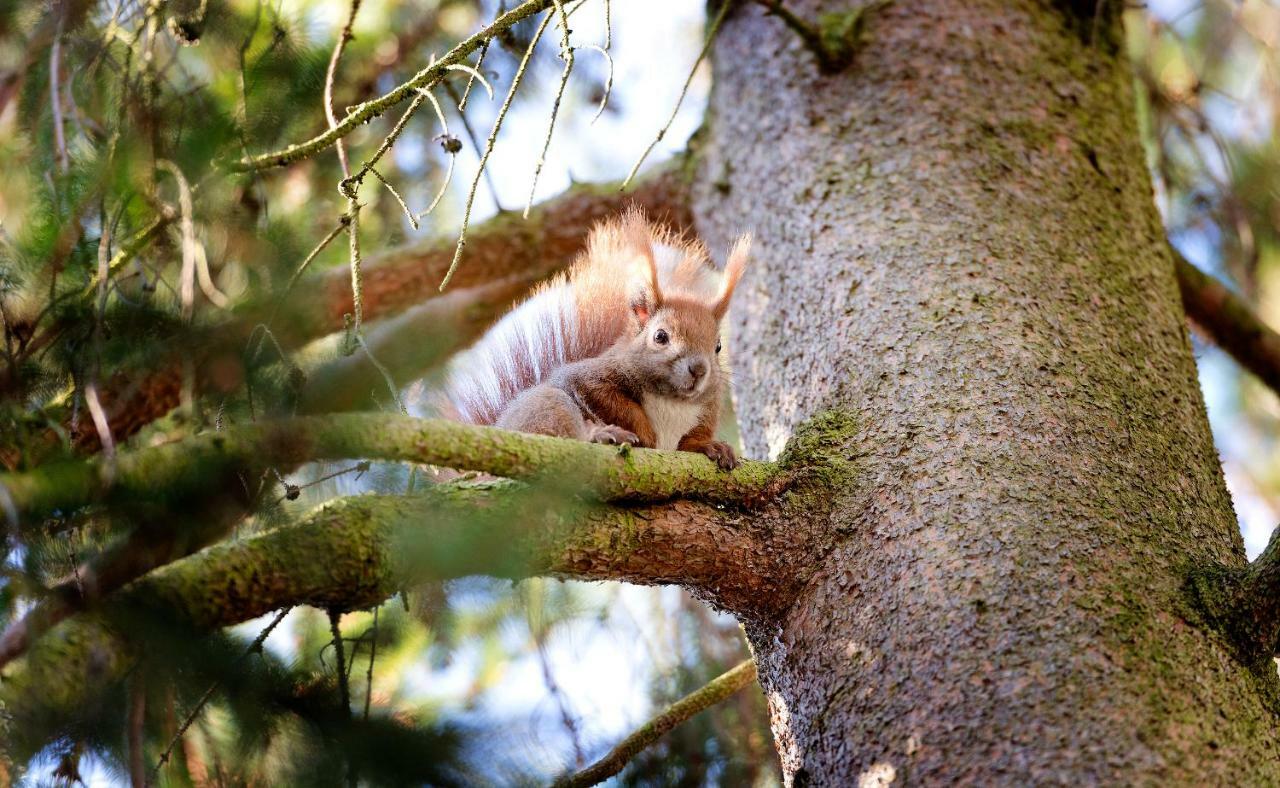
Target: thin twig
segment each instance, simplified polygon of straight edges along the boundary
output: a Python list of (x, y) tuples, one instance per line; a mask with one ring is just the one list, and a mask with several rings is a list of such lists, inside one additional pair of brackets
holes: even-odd
[(638, 729), (613, 748), (608, 754), (585, 769), (558, 780), (555, 784), (558, 788), (583, 788), (596, 785), (617, 774), (638, 754), (658, 740), (663, 735), (687, 721), (700, 711), (722, 702), (754, 681), (756, 677), (756, 666), (753, 660), (748, 659), (670, 706)]
[(193, 318), (195, 278), (199, 275), (203, 291), (213, 304), (225, 309), (229, 304), (227, 297), (215, 288), (209, 274), (203, 251), (196, 237), (194, 228), (192, 191), (187, 180), (179, 167), (171, 161), (162, 159), (156, 162), (157, 168), (166, 171), (174, 178), (179, 190), (180, 222), (182, 241), (181, 297), (183, 320), (189, 322)]
[(598, 107), (590, 122), (594, 124), (604, 111), (611, 95), (611, 91), (614, 77), (614, 64), (612, 58), (607, 49), (596, 45), (586, 45), (586, 47), (598, 52), (605, 58), (608, 69), (608, 73), (602, 98)]
[[(468, 115), (460, 110), (459, 115), (469, 142), (479, 161), (483, 148)], [(484, 177), (498, 214), (505, 210), (499, 202), (499, 194), (491, 172), (486, 168), (484, 172)], [(459, 102), (459, 97), (456, 91), (450, 83), (444, 81), (442, 85), (455, 103)]]
[(333, 645), (337, 662), (336, 667), (342, 706), (343, 717), (350, 717), (350, 692), (345, 663), (345, 653), (339, 623), (342, 614), (335, 610), (329, 610), (328, 615)]
[[(219, 682), (215, 681), (202, 695), (169, 742), (166, 748), (150, 772), (148, 782), (153, 782), (161, 769), (167, 762), (174, 749), (200, 714), (219, 686)], [(237, 659), (233, 667), (251, 654), (261, 650), (266, 639), (293, 608), (289, 607), (281, 610), (279, 614), (266, 626), (249, 646)]]
[[(457, 105), (459, 112), (465, 112), (466, 107), (475, 78), (481, 75), (480, 70), (482, 66), (490, 45), (490, 40), (485, 40), (482, 45), (474, 67), (471, 72), (471, 78), (469, 78), (467, 84)], [(489, 91), (490, 99), (493, 100), (493, 92), (490, 86)]]
[[(478, 69), (465, 64), (454, 64), (447, 66), (448, 70), (460, 71), (469, 74), (468, 86), (464, 91), (463, 101), (458, 103), (465, 104), (466, 95), (465, 91), (469, 90), (474, 81), (479, 81), (485, 89), (491, 102), (495, 96), (492, 86)], [(460, 106), (458, 110), (463, 111), (466, 106)]]
[(420, 221), (434, 210), (444, 196), (451, 181), (456, 162), (457, 154), (456, 147), (451, 149), (451, 143), (456, 143), (449, 133), (448, 122), (440, 104), (430, 89), (423, 89), (423, 93), (432, 106), (442, 127), (442, 134), (437, 138), (442, 140), (442, 146), (449, 157), (449, 165), (444, 179), (436, 195), (426, 209), (413, 218), (413, 225), (416, 230)]
[(405, 416), (409, 415), (406, 407), (401, 399), (392, 375), (388, 369), (377, 359), (361, 334), (357, 332), (354, 334), (355, 340), (364, 351), (367, 357), (383, 378), (400, 413)]
[(408, 206), (404, 199), (390, 182), (375, 168), (370, 168), (369, 172), (389, 191), (400, 207), (414, 230), (417, 230), (419, 226), (417, 219)]
[(621, 187), (624, 191), (631, 182), (648, 156), (665, 135), (674, 121), (676, 116), (692, 82), (699, 66), (705, 58), (711, 47), (732, 2), (725, 0), (717, 13), (708, 29), (703, 47), (696, 59), (682, 88), (669, 118), (635, 164), (624, 181)]
[(367, 673), (366, 694), (363, 713), (363, 718), (367, 722), (369, 718), (372, 694), (372, 686), (378, 634), (378, 625), (379, 607), (375, 607), (373, 612), (372, 635)]
[(400, 135), (413, 115), (426, 99), (427, 92), (419, 91), (391, 131), (370, 159), (363, 162), (359, 171), (353, 175), (348, 172), (339, 185), (339, 190), (349, 198), (354, 198), (358, 187), (364, 177), (380, 160), (392, 146)]
[(466, 243), (466, 236), (471, 212), (479, 181), (486, 166), (502, 124), (525, 73), (533, 52), (552, 17), (552, 12), (547, 12), (543, 17), (531, 40), (513, 77), (512, 84), (495, 120), (466, 200), (462, 224), (453, 259), (439, 287), (440, 292), (445, 289), (456, 270)]
[[(333, 96), (333, 87), (339, 62), (347, 44), (353, 37), (352, 28), (362, 0), (352, 0), (349, 14), (336, 42), (329, 61), (324, 84), (323, 97), (324, 110), (330, 131), (339, 125), (334, 111)], [(338, 138), (335, 143), (342, 171), (345, 179), (351, 175), (348, 158), (343, 140)]]
[(65, 174), (69, 169), (69, 159), (64, 132), (62, 106), (60, 95), (60, 56), (64, 14), (60, 3), (55, 3), (55, 12), (58, 16), (50, 53), (50, 96), (55, 143), (60, 169)]
[(529, 195), (522, 217), (527, 219), (532, 206), (538, 180), (545, 163), (546, 154), (549, 149), (560, 107), (574, 63), (574, 50), (570, 43), (570, 32), (568, 20), (562, 0), (554, 0), (556, 13), (559, 18), (562, 32), (561, 49), (560, 55), (564, 62), (561, 78), (556, 92), (542, 149), (537, 161), (531, 184)]
[(116, 273), (133, 259), (135, 255), (159, 235), (163, 229), (177, 217), (177, 212), (167, 206), (150, 223), (125, 241), (111, 258), (106, 268), (105, 275), (101, 270), (85, 287), (85, 295), (91, 294), (97, 290), (100, 283)]
[(521, 21), (548, 8), (553, 0), (527, 0), (525, 2), (495, 19), (492, 23), (457, 45), (437, 61), (384, 95), (352, 108), (337, 125), (307, 141), (278, 150), (226, 163), (225, 168), (232, 172), (248, 171), (286, 165), (324, 150), (371, 119), (404, 100), (418, 88), (433, 86), (439, 82), (450, 66), (460, 62), (484, 42)]
[(348, 213), (349, 221), (347, 228), (349, 236), (349, 260), (353, 305), (352, 321), (348, 327), (349, 333), (345, 351), (349, 356), (355, 346), (350, 340), (351, 335), (358, 336), (362, 327), (363, 307), (362, 263), (359, 242), (359, 213), (360, 205), (355, 197), (348, 197)]
[(274, 316), (282, 304), (284, 299), (292, 289), (311, 263), (348, 225), (349, 219), (345, 214), (339, 222), (309, 253), (295, 270), (283, 291), (273, 313), (273, 319), (267, 322), (274, 322)]

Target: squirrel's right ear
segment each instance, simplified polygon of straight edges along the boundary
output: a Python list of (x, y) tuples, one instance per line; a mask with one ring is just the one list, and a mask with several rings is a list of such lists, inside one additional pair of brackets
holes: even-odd
[(744, 234), (736, 242), (731, 251), (722, 275), (722, 281), (719, 293), (712, 306), (713, 312), (717, 320), (722, 319), (728, 310), (731, 298), (736, 286), (742, 275), (749, 255), (752, 242), (751, 234)]

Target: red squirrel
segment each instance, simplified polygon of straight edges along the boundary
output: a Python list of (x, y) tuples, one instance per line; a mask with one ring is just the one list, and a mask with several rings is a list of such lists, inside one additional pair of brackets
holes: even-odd
[(745, 235), (734, 244), (722, 276), (710, 265), (705, 247), (655, 226), (635, 211), (592, 228), (587, 245), (566, 274), (556, 277), (507, 314), (453, 364), (443, 392), (443, 413), (457, 420), (527, 432), (599, 442), (703, 453), (727, 471), (738, 464), (732, 447), (714, 438), (727, 374), (722, 368), (719, 328), (748, 257), (750, 238)]

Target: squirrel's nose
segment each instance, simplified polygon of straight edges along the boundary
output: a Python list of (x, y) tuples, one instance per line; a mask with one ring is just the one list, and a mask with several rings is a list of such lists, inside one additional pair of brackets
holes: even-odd
[(695, 381), (699, 380), (707, 374), (708, 368), (707, 362), (701, 358), (696, 358), (688, 361), (687, 366), (689, 372)]

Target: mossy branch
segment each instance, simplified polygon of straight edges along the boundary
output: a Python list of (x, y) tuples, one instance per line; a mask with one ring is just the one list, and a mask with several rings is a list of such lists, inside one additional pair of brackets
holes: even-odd
[(673, 704), (627, 737), (602, 758), (584, 769), (555, 782), (556, 788), (587, 788), (598, 784), (619, 773), (635, 756), (658, 740), (663, 735), (681, 725), (698, 713), (725, 700), (755, 681), (757, 673), (754, 660), (748, 659)]
[(502, 14), (486, 27), (458, 44), (442, 57), (417, 73), (412, 78), (381, 96), (351, 108), (343, 119), (319, 135), (305, 142), (291, 145), (283, 149), (241, 159), (224, 165), (225, 169), (234, 172), (247, 172), (286, 165), (313, 155), (328, 148), (363, 124), (415, 94), (418, 89), (430, 88), (442, 80), (449, 71), (449, 66), (459, 63), (495, 36), (509, 29), (519, 22), (551, 6), (553, 0), (527, 0), (515, 8)]
[(80, 711), (130, 670), (144, 645), (136, 631), (148, 621), (202, 632), (248, 620), (285, 606), (307, 604), (323, 609), (348, 610), (375, 604), (416, 583), (480, 573), (513, 578), (542, 574), (589, 579), (617, 579), (642, 583), (677, 583), (714, 592), (732, 605), (757, 604), (771, 593), (770, 571), (778, 571), (744, 517), (706, 505), (684, 501), (635, 509), (584, 503), (543, 487), (502, 481), (440, 485), (423, 494), (407, 496), (360, 496), (331, 502), (294, 524), (239, 541), (223, 543), (155, 571), (112, 596), (98, 614), (66, 620), (35, 642), (25, 657), (11, 664), (0, 682), (0, 717), (12, 726), (3, 738), (24, 757), (44, 745), (44, 733)]
[(311, 461), (346, 459), (405, 461), (478, 471), (514, 479), (565, 479), (580, 490), (610, 501), (659, 501), (682, 497), (741, 507), (773, 496), (786, 479), (774, 464), (746, 461), (731, 473), (720, 472), (705, 456), (690, 453), (618, 448), (431, 419), (418, 419), (401, 415), (364, 413), (306, 417), (241, 426), (172, 443), (119, 454), (112, 463), (102, 459), (54, 463), (27, 473), (0, 475), (8, 509), (29, 527), (38, 515), (113, 500), (173, 500), (204, 490), (213, 480), (242, 471), (274, 467), (280, 470)]

